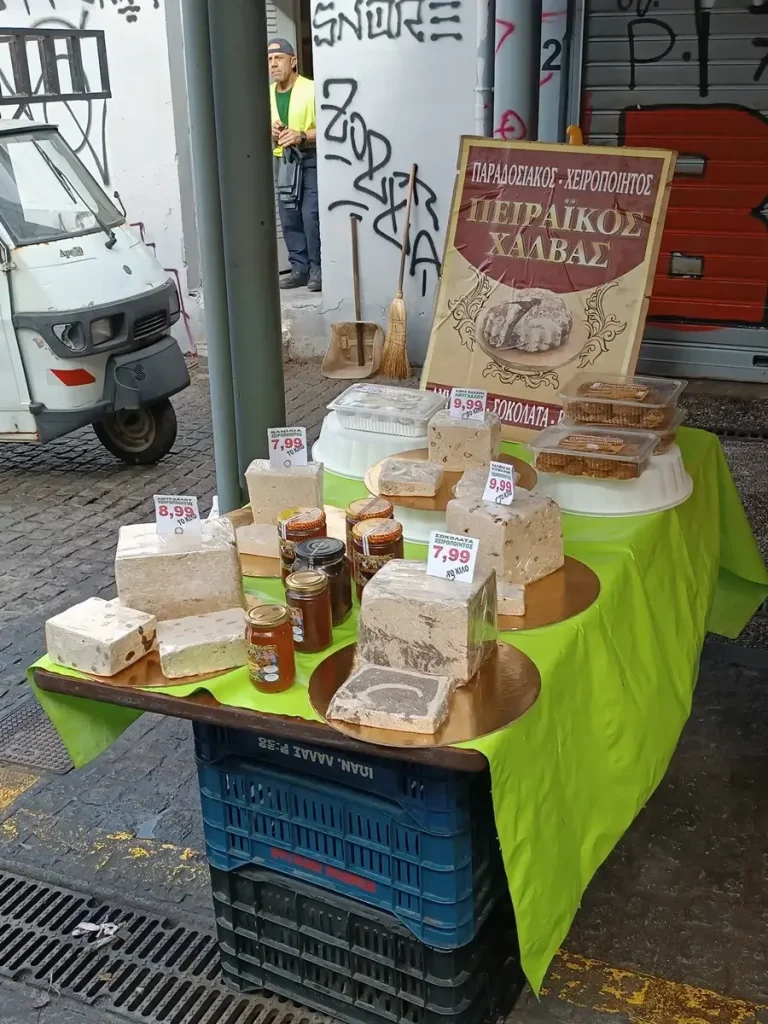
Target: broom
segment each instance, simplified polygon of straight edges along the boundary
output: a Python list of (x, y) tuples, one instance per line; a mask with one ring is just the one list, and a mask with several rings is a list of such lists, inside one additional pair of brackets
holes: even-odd
[(414, 163), (412, 167), (409, 180), (404, 231), (401, 254), (397, 292), (389, 308), (386, 334), (381, 363), (381, 374), (388, 378), (399, 380), (409, 379), (411, 372), (407, 354), (407, 313), (403, 295), (403, 288), (406, 260), (409, 241), (410, 219), (417, 167)]

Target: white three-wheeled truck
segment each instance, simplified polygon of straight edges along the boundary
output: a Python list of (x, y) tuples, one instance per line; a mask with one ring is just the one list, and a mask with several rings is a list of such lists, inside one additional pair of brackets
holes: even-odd
[(190, 384), (184, 357), (169, 331), (181, 313), (175, 284), (53, 126), (0, 119), (0, 442), (45, 442), (90, 424), (107, 450), (133, 465), (156, 462), (169, 452), (176, 436), (176, 417), (168, 397)]

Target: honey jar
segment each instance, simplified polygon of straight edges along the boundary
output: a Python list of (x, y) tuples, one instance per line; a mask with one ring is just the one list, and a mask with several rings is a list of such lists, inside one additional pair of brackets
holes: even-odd
[(248, 669), (251, 682), (259, 690), (266, 693), (278, 693), (289, 689), (295, 678), (294, 642), (289, 609), (282, 605), (264, 605), (248, 610), (246, 614), (246, 629), (245, 633)]
[(328, 576), (332, 611), (333, 626), (340, 625), (352, 611), (352, 599), (350, 565), (346, 556), (343, 542), (334, 538), (324, 537), (301, 542), (296, 547), (296, 560), (294, 564), (294, 571), (313, 569), (321, 570)]
[(353, 566), (357, 597), (361, 600), (363, 590), (368, 581), (389, 561), (396, 558), (404, 558), (403, 532), (401, 524), (395, 520), (385, 519), (370, 519), (358, 523), (353, 529)]
[(298, 543), (314, 538), (325, 537), (327, 533), (326, 517), (324, 509), (313, 507), (311, 508), (290, 508), (281, 512), (277, 519), (281, 565), (281, 577), (284, 584), (292, 571), (295, 558), (295, 548)]
[(285, 582), (286, 592), (286, 599), (290, 613), (295, 650), (305, 654), (313, 654), (321, 652), (331, 645), (333, 639), (332, 626), (332, 613), (329, 580), (325, 573), (319, 570), (302, 570), (289, 574)]

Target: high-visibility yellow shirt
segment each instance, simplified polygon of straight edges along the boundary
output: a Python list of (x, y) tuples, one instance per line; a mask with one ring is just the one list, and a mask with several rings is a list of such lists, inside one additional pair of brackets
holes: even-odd
[[(315, 98), (314, 81), (300, 75), (296, 78), (291, 91), (288, 118), (288, 127), (299, 132), (306, 132), (316, 127), (315, 116)], [(271, 112), (271, 123), (279, 119), (276, 100), (276, 83), (272, 82), (270, 90)], [(282, 156), (282, 147), (276, 145), (273, 151), (274, 156), (278, 157)]]

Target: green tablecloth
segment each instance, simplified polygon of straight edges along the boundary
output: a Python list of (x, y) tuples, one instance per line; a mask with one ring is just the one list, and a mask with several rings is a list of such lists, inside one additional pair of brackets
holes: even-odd
[[(538, 702), (522, 719), (507, 729), (467, 745), (482, 751), (490, 763), (496, 821), (518, 925), (523, 967), (537, 991), (551, 960), (569, 928), (588, 882), (662, 779), (689, 712), (705, 630), (735, 638), (768, 593), (768, 577), (717, 438), (700, 430), (681, 430), (680, 439), (686, 466), (695, 483), (693, 496), (677, 510), (616, 520), (564, 515), (566, 552), (590, 565), (602, 580), (599, 600), (581, 616), (554, 626), (501, 637), (529, 655), (540, 669), (543, 687)], [(97, 755), (135, 719), (135, 711), (38, 691), (38, 695), (78, 766)], [(221, 703), (314, 719), (305, 688), (310, 672), (320, 659), (300, 656), (298, 685), (283, 695), (264, 696), (249, 686), (245, 669), (221, 676), (206, 686)], [(363, 494), (363, 485), (326, 475), (326, 502), (340, 506)], [(248, 580), (247, 589), (280, 598), (280, 581)], [(351, 621), (336, 632), (336, 647), (352, 642), (356, 628)], [(410, 545), (406, 557), (425, 557), (425, 547)], [(199, 688), (199, 684), (169, 690), (182, 696)], [(45, 657), (37, 664), (56, 669)]]

